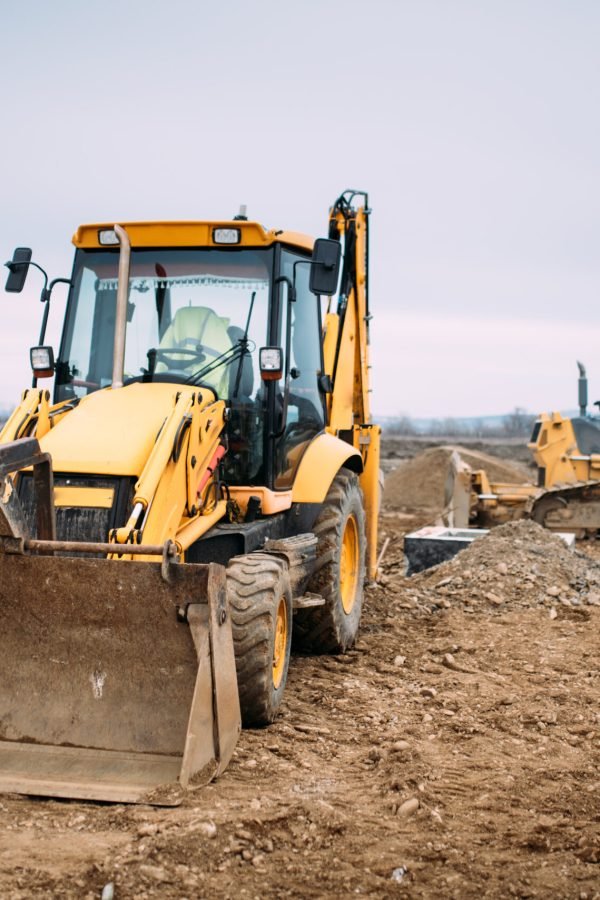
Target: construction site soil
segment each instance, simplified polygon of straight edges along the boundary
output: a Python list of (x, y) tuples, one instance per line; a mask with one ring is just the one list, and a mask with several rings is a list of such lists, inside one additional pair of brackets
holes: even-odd
[(402, 545), (404, 533), (431, 519), (437, 501), (427, 495), (427, 476), (420, 483), (426, 502), (418, 505), (421, 457), (409, 468), (411, 500), (402, 504), (402, 468), (391, 478), (381, 520), (381, 543), (389, 538), (378, 584), (368, 587), (360, 639), (353, 651), (339, 657), (293, 657), (282, 713), (269, 729), (243, 731), (232, 764), (217, 782), (188, 796), (178, 809), (107, 805), (5, 796), (0, 798), (0, 892), (2, 897), (121, 898), (299, 898), (352, 896), (426, 898), (600, 898), (600, 676), (599, 672), (600, 566), (593, 541), (569, 551), (557, 537), (526, 521), (502, 526), (447, 563), (409, 579), (405, 578)]

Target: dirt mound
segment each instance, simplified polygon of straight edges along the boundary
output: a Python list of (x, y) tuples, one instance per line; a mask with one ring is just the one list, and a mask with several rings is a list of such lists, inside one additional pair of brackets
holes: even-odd
[(475, 470), (484, 469), (491, 481), (523, 483), (530, 481), (530, 474), (526, 467), (519, 464), (506, 462), (484, 453), (471, 451), (459, 446), (448, 445), (427, 450), (401, 465), (386, 477), (384, 500), (387, 507), (398, 509), (426, 509), (439, 513), (444, 507), (444, 489), (452, 452), (457, 450), (465, 462)]
[(410, 581), (416, 589), (412, 596), (416, 604), (432, 608), (448, 608), (457, 604), (467, 608), (483, 605), (500, 610), (529, 607), (549, 607), (551, 618), (557, 615), (557, 607), (565, 607), (584, 616), (589, 614), (585, 607), (600, 605), (600, 565), (583, 554), (568, 548), (560, 537), (552, 534), (532, 521), (522, 520), (500, 526), (485, 537), (477, 540), (451, 560), (413, 577)]

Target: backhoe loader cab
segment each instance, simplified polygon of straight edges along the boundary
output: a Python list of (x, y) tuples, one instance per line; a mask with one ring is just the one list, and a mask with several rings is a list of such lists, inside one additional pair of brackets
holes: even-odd
[[(0, 789), (121, 800), (165, 798), (165, 784), (184, 788), (213, 776), (225, 766), (235, 745), (239, 724), (269, 724), (282, 701), (292, 641), (312, 652), (341, 652), (353, 644), (359, 627), (364, 576), (374, 577), (378, 498), (379, 430), (370, 419), (368, 379), (368, 202), (365, 194), (346, 191), (330, 209), (329, 238), (316, 241), (293, 232), (269, 231), (248, 220), (82, 225), (73, 238), (76, 250), (60, 347), (53, 367), (51, 348), (33, 348), (38, 371), (55, 369), (54, 398), (36, 386), (28, 390), (0, 433), (0, 618), (0, 684)], [(17, 286), (19, 266), (37, 265), (24, 253), (13, 258), (12, 283)], [(321, 295), (329, 296), (327, 314), (321, 318)]]

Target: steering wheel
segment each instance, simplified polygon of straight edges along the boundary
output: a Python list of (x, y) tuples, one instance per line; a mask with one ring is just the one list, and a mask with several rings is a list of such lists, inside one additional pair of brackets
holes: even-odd
[(156, 355), (156, 361), (164, 361), (170, 367), (176, 368), (181, 365), (183, 361), (173, 357), (180, 356), (188, 356), (191, 362), (203, 363), (206, 359), (206, 355), (202, 349), (174, 348), (162, 349), (158, 347), (155, 351)]

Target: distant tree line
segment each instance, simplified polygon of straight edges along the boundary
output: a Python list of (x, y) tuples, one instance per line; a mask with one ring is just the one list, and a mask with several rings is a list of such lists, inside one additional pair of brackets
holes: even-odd
[(529, 438), (536, 417), (528, 413), (520, 407), (516, 407), (512, 412), (499, 419), (488, 419), (484, 418), (462, 419), (447, 417), (426, 421), (414, 421), (410, 416), (402, 415), (385, 423), (384, 430), (386, 434), (402, 436), (469, 437), (483, 438), (488, 437)]

